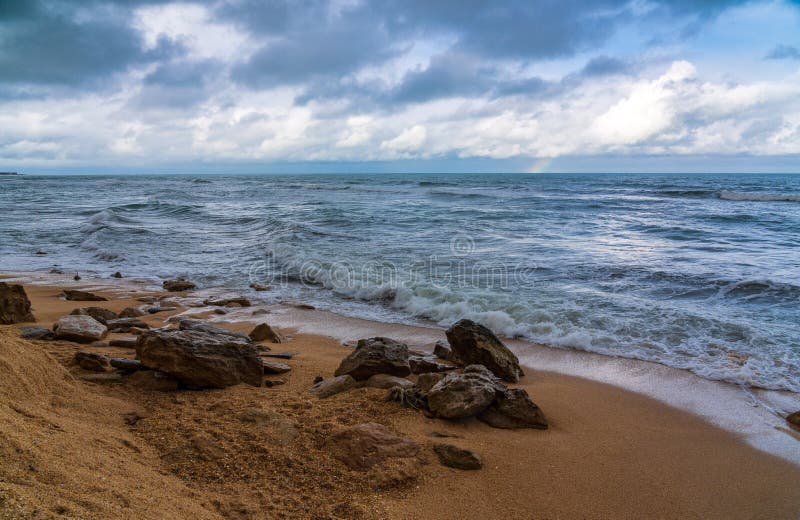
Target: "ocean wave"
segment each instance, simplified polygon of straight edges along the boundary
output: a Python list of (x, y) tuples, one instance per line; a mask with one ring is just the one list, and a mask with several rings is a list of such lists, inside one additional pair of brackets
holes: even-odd
[(659, 190), (655, 192), (656, 194), (677, 197), (693, 197), (700, 198), (711, 197), (716, 193), (712, 190), (708, 190), (700, 189), (692, 190), (670, 189), (665, 189), (663, 190)]
[(736, 201), (776, 202), (800, 202), (800, 194), (786, 194), (770, 192), (742, 192), (723, 190), (718, 193), (718, 197), (723, 200)]

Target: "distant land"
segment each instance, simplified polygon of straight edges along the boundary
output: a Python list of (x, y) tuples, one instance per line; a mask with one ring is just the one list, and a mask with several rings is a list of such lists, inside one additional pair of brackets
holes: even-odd
[(16, 172), (0, 172), (0, 175), (20, 175)]

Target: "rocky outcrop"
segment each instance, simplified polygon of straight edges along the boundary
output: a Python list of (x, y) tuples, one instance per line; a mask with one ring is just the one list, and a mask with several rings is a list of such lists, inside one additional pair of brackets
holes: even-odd
[(103, 339), (107, 334), (107, 327), (90, 316), (74, 315), (67, 315), (58, 320), (54, 326), (54, 331), (56, 339), (66, 340), (81, 343), (89, 343)]
[(444, 372), (453, 370), (457, 367), (436, 361), (436, 358), (427, 356), (409, 356), (409, 364), (412, 374), (419, 374), (435, 372)]
[(107, 301), (107, 298), (89, 292), (78, 290), (64, 290), (63, 293), (66, 300), (71, 301)]
[(73, 363), (78, 365), (85, 370), (96, 372), (106, 372), (109, 366), (110, 366), (108, 358), (104, 355), (92, 352), (79, 351), (74, 356)]
[(283, 336), (266, 323), (261, 323), (254, 328), (249, 334), (250, 339), (255, 342), (264, 341), (268, 341), (272, 343), (282, 343), (286, 341)]
[(353, 427), (344, 429), (334, 433), (329, 437), (325, 444), (326, 449), (338, 460), (353, 470), (365, 471), (389, 458), (404, 458), (415, 457), (419, 452), (420, 448), (418, 444), (409, 439), (394, 434), (381, 424), (375, 423), (364, 423)]
[(372, 388), (385, 389), (396, 387), (404, 388), (405, 389), (413, 387), (414, 383), (408, 379), (386, 374), (377, 374), (370, 377), (363, 386)]
[(26, 327), (21, 327), (20, 334), (23, 339), (34, 340), (51, 340), (55, 339), (55, 335), (53, 331), (45, 327), (39, 326), (28, 326)]
[(119, 317), (117, 313), (109, 309), (98, 307), (84, 307), (75, 309), (69, 314), (74, 315), (90, 316), (104, 325), (110, 320), (116, 319)]
[(503, 392), (504, 388), (489, 372), (475, 370), (459, 374), (449, 374), (431, 388), (427, 396), (429, 409), (435, 416), (450, 419), (458, 419), (476, 415), (487, 409), (495, 400), (498, 394)]
[(16, 284), (9, 284), (4, 282), (0, 282), (0, 324), (10, 324), (36, 321), (31, 311), (31, 304), (22, 285)]
[(216, 387), (222, 388), (242, 383), (246, 383), (255, 386), (261, 386), (263, 373), (262, 361), (253, 345), (240, 339), (231, 336), (193, 330), (161, 330), (145, 332), (139, 336), (136, 348), (137, 358), (148, 367), (170, 374), (185, 385), (194, 388)]
[(116, 319), (108, 320), (106, 324), (110, 332), (119, 333), (129, 333), (133, 328), (140, 329), (150, 329), (149, 325), (143, 321), (137, 318), (118, 318)]
[(202, 332), (220, 336), (228, 336), (235, 339), (249, 343), (252, 340), (245, 334), (240, 332), (232, 331), (216, 326), (201, 320), (189, 318), (183, 318), (179, 320), (179, 330), (188, 330)]
[(441, 464), (448, 467), (465, 470), (477, 470), (482, 468), (482, 461), (480, 457), (472, 451), (460, 448), (450, 444), (436, 443), (433, 448)]
[(162, 283), (164, 289), (170, 292), (180, 292), (195, 289), (196, 285), (194, 283), (184, 280), (167, 280)]
[(476, 364), (483, 365), (502, 380), (510, 382), (518, 382), (523, 373), (516, 356), (487, 328), (470, 320), (460, 320), (449, 328), (446, 332), (447, 337), (454, 355), (465, 365)]
[(291, 371), (291, 366), (287, 365), (283, 363), (265, 360), (262, 360), (263, 366), (263, 370), (264, 374), (272, 375), (285, 373)]
[(344, 375), (315, 382), (310, 391), (322, 399), (330, 397), (339, 393), (344, 392), (359, 386), (358, 382), (352, 377), (349, 375)]
[(335, 372), (335, 376), (348, 375), (359, 381), (366, 380), (376, 374), (386, 374), (404, 377), (410, 374), (409, 355), (407, 345), (388, 338), (380, 337), (359, 340), (356, 349), (343, 360)]
[(548, 423), (541, 409), (533, 402), (528, 394), (524, 389), (508, 389), (498, 396), (495, 402), (478, 415), (479, 419), (493, 427), (508, 429), (526, 428), (547, 429)]
[(203, 304), (208, 306), (231, 307), (250, 307), (251, 303), (248, 298), (240, 297), (235, 298), (210, 298), (203, 301)]

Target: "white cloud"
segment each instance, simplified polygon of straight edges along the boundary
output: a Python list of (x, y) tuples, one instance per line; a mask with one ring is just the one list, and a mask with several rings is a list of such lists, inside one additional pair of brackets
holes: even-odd
[(425, 141), (427, 134), (426, 128), (422, 125), (415, 125), (404, 130), (397, 136), (392, 139), (381, 141), (380, 148), (384, 150), (399, 151), (419, 151)]

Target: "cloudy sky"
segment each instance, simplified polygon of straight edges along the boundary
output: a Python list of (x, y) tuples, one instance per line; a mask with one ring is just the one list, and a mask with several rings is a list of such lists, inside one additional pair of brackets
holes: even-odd
[(0, 0), (0, 169), (25, 172), (134, 171), (570, 171), (800, 171), (800, 1), (588, 0), (382, 0), (223, 0), (193, 3), (126, 0)]

